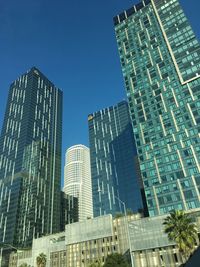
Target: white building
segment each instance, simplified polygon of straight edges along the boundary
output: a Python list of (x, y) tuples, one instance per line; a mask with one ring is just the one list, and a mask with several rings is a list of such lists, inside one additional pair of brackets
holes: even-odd
[(78, 198), (78, 202), (79, 208), (78, 207), (79, 217), (79, 222), (89, 218), (93, 217), (92, 189), (91, 182), (91, 177), (90, 156), (90, 152), (89, 148), (83, 145), (76, 145), (71, 147), (67, 150), (65, 159), (64, 176), (64, 192), (68, 195), (70, 195)]

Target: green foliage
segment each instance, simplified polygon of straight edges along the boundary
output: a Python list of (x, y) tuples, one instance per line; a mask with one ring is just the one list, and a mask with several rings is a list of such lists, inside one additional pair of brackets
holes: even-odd
[(29, 267), (31, 266), (26, 263), (23, 263), (18, 267)]
[(127, 209), (126, 211), (127, 215), (133, 215), (134, 214), (132, 210), (131, 209)]
[(121, 254), (115, 253), (116, 254), (112, 254), (108, 256), (107, 256), (104, 266), (105, 267), (130, 267), (129, 263), (127, 262)]
[[(118, 212), (115, 214), (115, 218), (118, 218), (126, 216), (125, 215), (124, 213)], [(134, 214), (132, 210), (131, 209), (127, 209), (126, 212), (127, 217), (128, 216), (133, 215)]]
[(102, 264), (100, 260), (98, 260), (100, 259), (96, 260), (89, 265), (88, 267), (102, 267)]
[(115, 215), (115, 218), (119, 218), (124, 216), (124, 214), (119, 212), (118, 211)]
[(182, 211), (172, 211), (169, 216), (166, 217), (164, 221), (165, 231), (168, 235), (169, 240), (174, 241), (175, 241), (177, 245), (182, 256), (186, 259), (188, 258), (193, 251), (197, 240), (197, 231), (194, 223), (192, 223), (191, 219), (188, 214), (186, 214)]
[(36, 259), (37, 267), (45, 267), (46, 265), (46, 263), (47, 259), (45, 258), (47, 258), (45, 254), (44, 253), (40, 253), (37, 257)]

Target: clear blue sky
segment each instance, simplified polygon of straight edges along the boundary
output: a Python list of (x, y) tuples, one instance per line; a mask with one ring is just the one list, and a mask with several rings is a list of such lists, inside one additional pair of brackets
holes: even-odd
[[(79, 143), (88, 145), (87, 115), (92, 112), (108, 106), (112, 105), (125, 98), (125, 93), (115, 38), (112, 18), (124, 10), (139, 2), (135, 0), (50, 0), (0, 0), (0, 129), (2, 124), (9, 87), (10, 83), (32, 66), (36, 66), (57, 86), (63, 90), (64, 96), (63, 123), (63, 164), (65, 150), (70, 146)], [(180, 0), (198, 37), (200, 37), (200, 24), (199, 20), (200, 0)]]

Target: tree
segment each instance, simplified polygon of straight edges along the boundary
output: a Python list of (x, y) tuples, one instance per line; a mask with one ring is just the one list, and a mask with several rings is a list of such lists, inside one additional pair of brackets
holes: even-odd
[(44, 253), (40, 253), (37, 257), (36, 259), (37, 267), (45, 267), (46, 265), (46, 263), (47, 259), (45, 258), (47, 258), (45, 254)]
[(192, 221), (188, 214), (185, 214), (184, 211), (179, 211), (181, 210), (175, 211), (174, 209), (174, 211), (170, 213), (170, 215), (166, 217), (164, 221), (165, 231), (168, 235), (169, 240), (176, 242), (177, 245), (182, 256), (183, 262), (185, 262), (194, 250), (198, 237), (197, 232), (195, 225)]
[[(125, 215), (124, 213), (120, 212), (116, 212), (115, 217), (116, 218), (124, 217)], [(130, 216), (134, 214), (134, 213), (131, 209), (127, 209), (126, 211), (126, 215), (128, 216)]]
[(116, 218), (120, 218), (124, 216), (124, 214), (119, 212), (116, 212), (115, 217)]
[(126, 210), (127, 216), (130, 216), (134, 214), (132, 210), (130, 209), (128, 209)]
[(130, 267), (129, 263), (126, 261), (122, 255), (122, 254), (115, 253), (113, 254), (112, 254), (108, 256), (107, 257), (105, 262), (104, 267)]
[(100, 260), (98, 258), (97, 260), (91, 263), (88, 267), (102, 267), (102, 264)]
[(29, 267), (31, 266), (26, 263), (23, 263), (18, 267)]

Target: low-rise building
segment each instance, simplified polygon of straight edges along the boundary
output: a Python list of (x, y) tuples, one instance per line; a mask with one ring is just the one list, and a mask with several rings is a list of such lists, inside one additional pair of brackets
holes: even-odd
[[(183, 260), (175, 243), (176, 242), (169, 241), (168, 237), (164, 231), (163, 222), (167, 215), (162, 216), (152, 217), (142, 218), (138, 220), (132, 221), (129, 224), (129, 231), (131, 244), (130, 245), (131, 254), (135, 267), (172, 267), (181, 266)], [(191, 217), (193, 221), (197, 226), (198, 233), (200, 233), (200, 209), (194, 209), (189, 212)]]
[[(46, 267), (87, 267), (95, 261), (99, 261), (103, 264), (109, 254), (117, 252), (130, 257), (134, 267), (177, 267), (182, 265), (182, 259), (178, 249), (175, 243), (170, 241), (164, 231), (163, 222), (167, 215), (148, 218), (142, 218), (140, 214), (131, 215), (114, 218), (110, 215), (106, 215), (71, 224), (66, 225), (65, 232), (40, 238), (33, 241), (32, 251), (25, 251), (12, 254), (9, 267), (18, 267), (23, 263), (27, 262), (31, 266), (35, 266), (37, 257), (40, 253), (44, 253), (47, 257), (47, 262)], [(192, 211), (191, 216), (196, 223), (198, 228), (198, 232), (200, 232), (200, 209)]]
[[(113, 219), (111, 215), (104, 215), (84, 222), (67, 225), (65, 229), (66, 238), (67, 260), (67, 267), (87, 267), (90, 263), (98, 261), (104, 263), (108, 255), (116, 252), (124, 254), (128, 251), (129, 247), (128, 221), (128, 217), (122, 217)], [(135, 219), (140, 217), (140, 215), (132, 216), (132, 220), (135, 216)]]
[[(49, 235), (36, 239), (33, 240), (32, 250), (27, 251), (27, 250), (20, 250), (16, 253), (12, 253), (10, 257), (9, 267), (17, 267), (21, 265), (22, 263), (26, 263), (32, 267), (38, 266), (36, 264), (36, 260), (39, 255), (39, 254), (44, 253), (46, 256), (47, 261), (46, 266), (47, 267), (51, 266), (54, 267), (62, 266), (62, 267), (66, 266), (66, 260), (65, 262), (66, 255), (62, 254), (63, 251), (66, 252), (65, 237), (65, 232), (61, 232), (61, 233)], [(54, 264), (54, 260), (51, 256), (54, 251), (54, 253), (58, 252), (63, 255), (63, 260), (59, 261), (59, 265)]]

